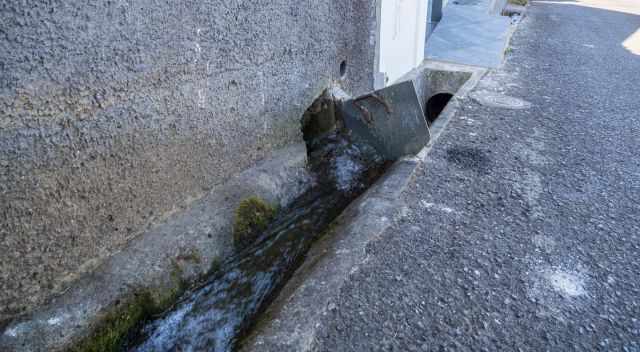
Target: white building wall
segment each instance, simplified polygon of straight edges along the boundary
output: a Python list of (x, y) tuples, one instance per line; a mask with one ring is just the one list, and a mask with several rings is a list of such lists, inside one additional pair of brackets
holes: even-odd
[(379, 0), (379, 31), (377, 67), (378, 76), (376, 80), (376, 89), (389, 85), (406, 73), (420, 64), (424, 57), (424, 50), (427, 15), (427, 0)]

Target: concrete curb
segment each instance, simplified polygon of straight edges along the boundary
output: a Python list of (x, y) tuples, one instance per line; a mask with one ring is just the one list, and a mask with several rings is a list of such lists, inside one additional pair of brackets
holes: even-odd
[(274, 205), (285, 206), (307, 189), (311, 183), (309, 174), (306, 168), (306, 147), (301, 143), (281, 150), (274, 154), (271, 159), (243, 172), (195, 202), (185, 211), (174, 215), (137, 238), (122, 251), (112, 256), (95, 271), (84, 276), (76, 282), (63, 294), (53, 299), (48, 305), (24, 318), (9, 324), (0, 336), (0, 351), (58, 351), (66, 349), (89, 335), (101, 324), (102, 318), (123, 302), (127, 302), (141, 290), (157, 291), (161, 297), (173, 292), (177, 293), (185, 283), (193, 283), (209, 272), (210, 267), (233, 252), (232, 225), (234, 211), (241, 200), (251, 196), (257, 196)]
[[(465, 67), (471, 74), (468, 80), (459, 88), (454, 97), (432, 126), (431, 139), (427, 146), (415, 157), (406, 157), (396, 161), (389, 171), (364, 194), (351, 204), (335, 222), (329, 232), (316, 243), (308, 253), (304, 263), (295, 273), (241, 345), (240, 351), (308, 351), (313, 349), (316, 335), (322, 316), (337, 306), (334, 302), (344, 284), (352, 273), (368, 260), (367, 245), (376, 240), (399, 218), (405, 214), (406, 207), (400, 196), (409, 184), (416, 170), (426, 158), (433, 145), (455, 114), (459, 106), (458, 100), (464, 97), (471, 91), (486, 72), (485, 69)], [(433, 62), (426, 62), (404, 78), (419, 80), (426, 78), (426, 71), (433, 68), (444, 69), (448, 67), (463, 70), (464, 66)]]

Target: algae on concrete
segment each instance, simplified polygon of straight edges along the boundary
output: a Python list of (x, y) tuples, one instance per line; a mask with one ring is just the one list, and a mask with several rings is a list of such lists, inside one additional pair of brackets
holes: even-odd
[(220, 259), (217, 258), (212, 260), (208, 271), (207, 274), (207, 276), (212, 274), (220, 270), (222, 266), (222, 263)]
[(83, 339), (69, 351), (73, 352), (113, 352), (120, 351), (122, 346), (140, 324), (171, 308), (186, 289), (186, 284), (181, 277), (181, 271), (179, 267), (175, 266), (169, 283), (163, 287), (159, 287), (152, 289), (143, 289), (133, 293), (125, 302), (120, 304), (104, 315), (92, 334)]
[(120, 307), (105, 315), (100, 326), (95, 333), (86, 338), (70, 351), (77, 352), (103, 352), (118, 351), (125, 338), (133, 328), (147, 317), (152, 316), (153, 306), (151, 295), (147, 292), (143, 292), (134, 296), (132, 300), (120, 306)]
[(275, 216), (277, 212), (276, 208), (258, 197), (253, 196), (242, 200), (235, 212), (233, 231), (233, 235), (234, 245), (238, 248), (243, 248), (253, 243), (261, 231), (265, 230), (269, 223)]

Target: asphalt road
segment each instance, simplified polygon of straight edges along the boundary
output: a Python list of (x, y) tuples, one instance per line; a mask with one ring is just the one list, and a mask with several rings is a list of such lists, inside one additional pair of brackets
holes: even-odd
[(525, 350), (617, 350), (640, 351), (640, 132), (640, 56), (632, 54), (621, 44), (640, 28), (640, 15), (558, 3), (534, 3), (514, 36), (506, 66), (485, 76), (475, 90), (478, 97), (490, 91), (526, 100), (532, 107), (518, 110), (486, 106), (471, 98), (465, 100), (404, 196), (409, 208), (406, 216), (368, 248), (370, 258), (352, 277), (340, 293), (339, 303), (325, 318), (316, 345), (318, 351)]

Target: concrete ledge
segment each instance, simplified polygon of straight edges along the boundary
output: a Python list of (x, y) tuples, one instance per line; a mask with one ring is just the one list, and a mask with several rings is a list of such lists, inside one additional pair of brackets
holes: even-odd
[(212, 266), (233, 252), (232, 233), (233, 213), (239, 202), (250, 196), (257, 196), (274, 205), (285, 206), (309, 187), (311, 177), (306, 168), (306, 148), (302, 143), (280, 150), (272, 158), (238, 175), (196, 202), (186, 211), (172, 216), (165, 222), (151, 229), (135, 240), (124, 250), (112, 256), (94, 272), (83, 277), (64, 293), (54, 299), (45, 307), (27, 317), (9, 324), (0, 336), (0, 351), (59, 351), (67, 348), (90, 334), (100, 324), (103, 317), (122, 302), (126, 302), (140, 290), (159, 291), (159, 296), (166, 296), (166, 292), (175, 292), (183, 284), (193, 283), (208, 272)]
[(486, 70), (482, 68), (472, 66), (443, 62), (432, 60), (426, 60), (417, 67), (400, 78), (397, 82), (412, 80), (424, 111), (428, 100), (434, 95), (445, 92), (456, 95), (463, 85), (470, 79), (473, 74), (480, 73), (484, 73)]
[(425, 47), (425, 57), (430, 59), (489, 68), (497, 68), (502, 64), (504, 53), (511, 31), (511, 19), (500, 15), (502, 0), (497, 1), (485, 0), (461, 0), (448, 4), (444, 11), (443, 17), (433, 33), (429, 38)]

